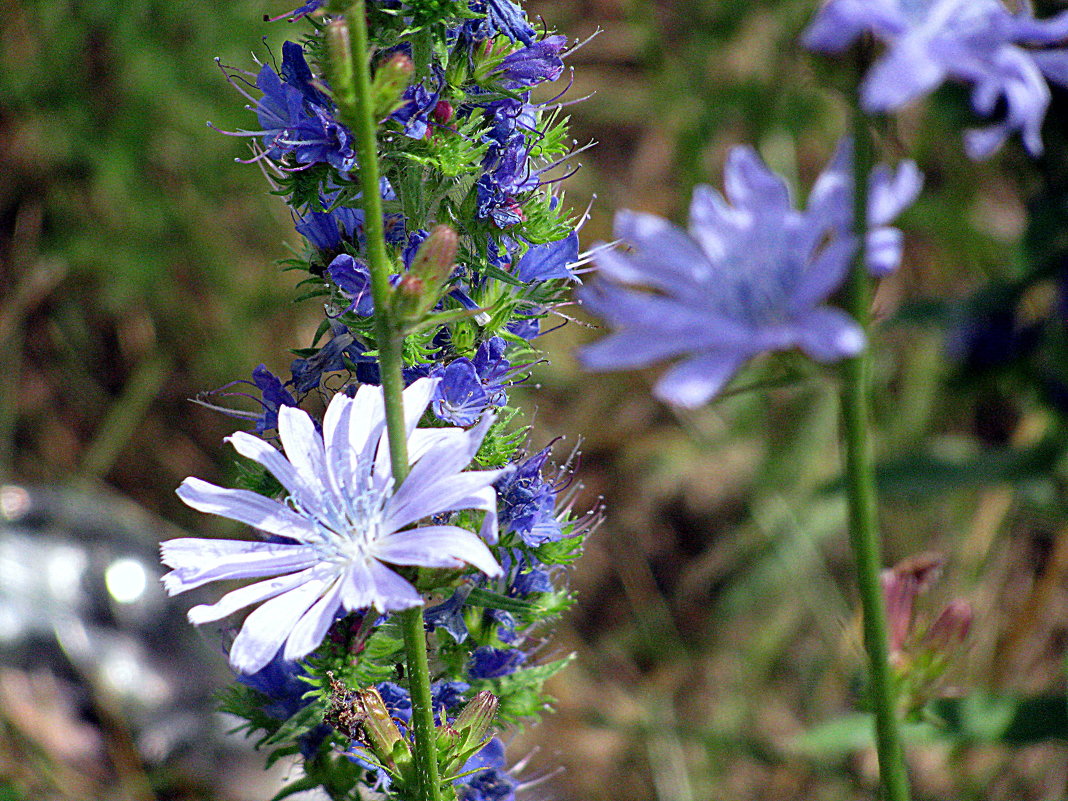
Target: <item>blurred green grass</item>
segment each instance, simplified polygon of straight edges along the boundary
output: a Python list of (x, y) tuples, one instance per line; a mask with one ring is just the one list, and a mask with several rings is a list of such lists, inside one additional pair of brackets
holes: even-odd
[[(274, 265), (295, 238), (285, 209), (268, 191), (241, 142), (206, 129), (206, 119), (230, 131), (252, 122), (210, 59), (250, 69), (297, 29), (259, 20), (286, 7), (244, 0), (220, 5), (5, 0), (0, 45), (0, 468), (7, 481), (46, 482), (102, 481), (189, 528), (210, 526), (177, 504), (172, 488), (189, 473), (224, 482), (231, 463), (220, 441), (233, 422), (187, 402), (196, 393), (248, 375), (261, 360), (276, 369), (289, 363), (286, 348), (308, 343), (315, 310), (292, 305), (292, 280)], [(858, 709), (861, 665), (842, 503), (833, 490), (838, 470), (834, 375), (786, 358), (759, 361), (736, 385), (798, 375), (797, 382), (735, 394), (693, 414), (676, 414), (649, 399), (650, 375), (587, 376), (577, 369), (570, 350), (598, 333), (574, 322), (545, 338), (552, 360), (520, 394), (534, 424), (534, 446), (563, 435), (559, 459), (581, 438), (583, 503), (604, 497), (609, 516), (572, 579), (580, 602), (554, 649), (579, 651), (579, 661), (553, 682), (561, 711), (514, 744), (515, 755), (541, 744), (533, 769), (568, 766), (541, 794), (586, 801), (864, 799), (875, 797), (873, 757), (862, 745), (804, 751), (796, 739)], [(947, 575), (928, 605), (960, 595), (977, 609), (969, 647), (950, 672), (950, 689), (1062, 695), (1068, 563), (1061, 418), (1021, 374), (981, 381), (948, 358), (945, 342), (971, 294), (986, 281), (1016, 281), (1034, 267), (1021, 243), (1028, 203), (1044, 186), (1039, 171), (1012, 146), (990, 164), (972, 165), (961, 153), (958, 129), (968, 118), (959, 92), (949, 90), (881, 130), (889, 155), (913, 154), (927, 174), (927, 192), (902, 221), (908, 235), (905, 267), (880, 287), (876, 409), (879, 455), (888, 472), (883, 515), (888, 563), (932, 547), (949, 556)], [(567, 98), (593, 97), (570, 108), (576, 139), (600, 141), (568, 184), (567, 200), (578, 209), (597, 196), (582, 242), (611, 239), (611, 212), (626, 206), (682, 219), (692, 185), (718, 182), (727, 147), (753, 141), (772, 166), (807, 188), (832, 151), (845, 116), (834, 64), (813, 60), (793, 44), (815, 5), (808, 1), (549, 0), (529, 3), (530, 12), (577, 38), (605, 30), (569, 60), (577, 72)], [(1045, 741), (1021, 747), (949, 740), (917, 743), (911, 753), (919, 799), (1057, 801), (1068, 797), (1065, 746)], [(998, 461), (997, 449), (1032, 446), (1049, 456), (1026, 472)], [(1063, 128), (1063, 99), (1046, 129)], [(1037, 292), (1038, 314), (1057, 308)], [(938, 314), (921, 315), (925, 301), (939, 301)]]

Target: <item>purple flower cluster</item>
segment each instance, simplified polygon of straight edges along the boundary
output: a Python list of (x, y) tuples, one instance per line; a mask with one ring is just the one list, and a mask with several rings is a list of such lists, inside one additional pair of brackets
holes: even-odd
[(1047, 80), (1068, 86), (1068, 49), (1054, 46), (1068, 38), (1068, 11), (1042, 21), (1035, 18), (1029, 2), (1023, 2), (1019, 11), (1013, 13), (999, 0), (828, 0), (806, 33), (803, 41), (811, 49), (832, 53), (842, 52), (864, 32), (870, 32), (888, 47), (865, 77), (861, 90), (861, 101), (867, 112), (893, 112), (936, 89), (945, 79), (956, 79), (972, 85), (972, 105), (979, 115), (991, 116), (1001, 100), (1005, 105), (1004, 119), (984, 128), (968, 131), (965, 142), (969, 155), (979, 160), (993, 154), (1011, 133), (1019, 131), (1028, 150), (1033, 156), (1042, 152), (1041, 128), (1050, 99)]
[(328, 163), (344, 175), (356, 166), (351, 133), (337, 121), (333, 103), (316, 85), (302, 48), (293, 42), (284, 42), (282, 49), (283, 58), (280, 73), (265, 63), (255, 77), (255, 84), (262, 94), (259, 99), (252, 97), (241, 86), (241, 82), (231, 77), (231, 83), (253, 103), (261, 129), (253, 132), (239, 131), (236, 135), (261, 137), (262, 155), (277, 162), (291, 156), (298, 166), (307, 166), (320, 162)]
[(512, 372), (511, 362), (505, 357), (506, 343), (501, 337), (492, 337), (481, 344), (472, 359), (461, 357), (453, 360), (448, 365), (436, 368), (432, 374), (440, 378), (432, 404), (432, 411), (438, 419), (455, 425), (466, 426), (473, 424), (490, 407), (503, 405), (506, 400), (507, 379)]

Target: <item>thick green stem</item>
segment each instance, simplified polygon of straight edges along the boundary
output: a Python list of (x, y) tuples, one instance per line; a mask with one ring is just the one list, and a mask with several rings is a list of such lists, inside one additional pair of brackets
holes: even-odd
[[(869, 661), (870, 695), (875, 717), (875, 731), (881, 778), (888, 801), (908, 801), (910, 794), (895, 709), (895, 693), (888, 658), (888, 625), (880, 575), (882, 567), (877, 514), (877, 502), (868, 410), (870, 399), (870, 343), (861, 354), (844, 362), (841, 395), (850, 541), (855, 557), (863, 618), (863, 639)], [(872, 280), (865, 266), (868, 194), (868, 179), (873, 163), (873, 143), (867, 121), (858, 106), (854, 111), (854, 231), (858, 239), (858, 247), (845, 289), (846, 308), (869, 335), (872, 297)]]
[[(378, 355), (394, 486), (399, 485), (408, 474), (407, 434), (403, 406), (403, 333), (391, 317), (389, 280), (392, 264), (386, 252), (371, 79), (365, 0), (352, 0), (344, 20), (330, 31), (331, 82), (340, 118), (354, 133), (364, 216), (364, 229), (374, 305)], [(419, 801), (441, 801), (441, 790), (436, 751), (436, 732), (433, 715), (426, 638), (421, 607), (399, 613), (404, 634), (406, 670), (411, 698), (415, 764), (420, 786)]]

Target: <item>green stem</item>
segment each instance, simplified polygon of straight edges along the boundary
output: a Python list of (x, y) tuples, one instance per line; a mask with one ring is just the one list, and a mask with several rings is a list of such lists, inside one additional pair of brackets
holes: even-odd
[[(408, 475), (407, 435), (403, 406), (403, 334), (391, 318), (389, 277), (392, 265), (386, 251), (377, 154), (376, 125), (374, 117), (365, 0), (353, 0), (345, 16), (349, 32), (339, 26), (331, 32), (331, 81), (341, 121), (354, 132), (364, 215), (364, 229), (375, 313), (376, 341), (385, 408), (387, 434), (395, 487)], [(441, 789), (436, 752), (436, 731), (433, 714), (426, 638), (421, 607), (398, 613), (404, 633), (406, 669), (411, 697), (415, 768), (419, 779), (420, 801), (441, 801)], [(348, 38), (347, 54), (343, 43)]]
[[(863, 618), (863, 639), (869, 662), (870, 693), (875, 719), (875, 731), (881, 778), (888, 801), (908, 801), (910, 792), (895, 710), (895, 692), (888, 657), (888, 625), (880, 575), (882, 567), (877, 514), (877, 501), (868, 412), (870, 396), (870, 343), (861, 354), (844, 362), (841, 396), (850, 542), (855, 557)], [(858, 247), (845, 288), (845, 307), (864, 329), (866, 336), (870, 333), (872, 281), (865, 264), (869, 175), (873, 164), (873, 141), (866, 119), (858, 106), (853, 116), (854, 158), (854, 231), (858, 239)]]

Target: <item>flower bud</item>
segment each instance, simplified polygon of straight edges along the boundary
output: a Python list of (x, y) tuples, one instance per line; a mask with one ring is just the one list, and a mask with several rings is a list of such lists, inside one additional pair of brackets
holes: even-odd
[(458, 238), (456, 232), (448, 226), (439, 225), (434, 227), (413, 258), (409, 269), (400, 279), (394, 288), (392, 296), (392, 310), (394, 318), (401, 326), (417, 325), (441, 298), (446, 283), (452, 274), (457, 251)]
[(924, 642), (926, 646), (937, 652), (946, 652), (959, 645), (964, 641), (970, 628), (973, 617), (973, 611), (970, 605), (966, 601), (957, 599), (948, 604), (931, 626), (926, 635)]
[(327, 72), (331, 89), (335, 100), (342, 109), (353, 109), (356, 101), (355, 76), (352, 58), (349, 30), (344, 19), (335, 19), (326, 26), (326, 40), (328, 57)]
[(410, 82), (414, 69), (414, 65), (410, 57), (402, 53), (395, 53), (378, 65), (372, 83), (372, 94), (375, 119), (381, 120), (387, 117), (403, 105), (403, 95)]
[(428, 307), (424, 281), (418, 277), (409, 274), (401, 277), (393, 288), (391, 295), (392, 314), (395, 321), (405, 327), (418, 323), (433, 304)]
[(498, 700), (490, 691), (481, 691), (469, 702), (465, 706), (459, 715), (451, 725), (461, 736), (466, 744), (471, 745), (481, 743), (485, 737), (496, 716), (499, 704)]
[(445, 100), (439, 100), (436, 105), (433, 114), (434, 120), (440, 124), (445, 125), (451, 120), (454, 114), (454, 110), (452, 104)]
[(487, 81), (499, 68), (501, 63), (512, 48), (511, 41), (505, 39), (499, 42), (492, 39), (484, 39), (481, 45), (472, 49), (472, 63), (473, 67), (472, 78), (480, 85)]
[(358, 717), (361, 732), (368, 748), (382, 764), (396, 770), (412, 760), (408, 744), (393, 721), (384, 702), (376, 688), (370, 687), (356, 693), (353, 703), (353, 710)]
[(916, 597), (927, 590), (940, 576), (945, 560), (940, 554), (929, 552), (905, 559), (890, 569), (883, 571), (881, 578), (887, 613), (889, 632), (889, 647), (892, 655), (899, 653), (904, 646), (912, 630), (914, 605)]
[(437, 225), (431, 231), (428, 237), (420, 246), (412, 261), (409, 273), (431, 283), (442, 283), (450, 277), (455, 263), (458, 246), (458, 236), (453, 229), (445, 225)]
[(484, 746), (487, 734), (496, 716), (499, 704), (498, 700), (490, 691), (482, 691), (468, 702), (455, 720), (438, 728), (437, 749), (445, 764), (449, 765), (449, 770), (456, 770)]

